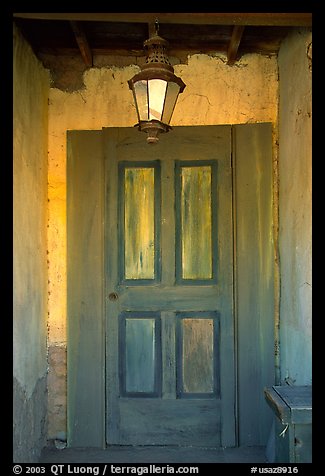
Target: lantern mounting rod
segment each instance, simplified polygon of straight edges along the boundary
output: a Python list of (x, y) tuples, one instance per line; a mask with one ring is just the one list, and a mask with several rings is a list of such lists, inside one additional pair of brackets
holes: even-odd
[(155, 34), (158, 35), (159, 31), (159, 22), (157, 17), (155, 20), (155, 25), (154, 23), (155, 27)]

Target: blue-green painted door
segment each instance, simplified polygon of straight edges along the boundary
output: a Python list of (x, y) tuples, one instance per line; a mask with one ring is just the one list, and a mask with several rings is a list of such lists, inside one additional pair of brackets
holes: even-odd
[(209, 126), (205, 127), (175, 127), (173, 131), (161, 137), (159, 145), (148, 146), (143, 135), (133, 128), (111, 128), (102, 130), (105, 162), (105, 235), (104, 239), (105, 261), (106, 367), (106, 439), (108, 444), (143, 445), (169, 445), (230, 446), (235, 444), (235, 392), (233, 290), (233, 235), (232, 212), (231, 126)]

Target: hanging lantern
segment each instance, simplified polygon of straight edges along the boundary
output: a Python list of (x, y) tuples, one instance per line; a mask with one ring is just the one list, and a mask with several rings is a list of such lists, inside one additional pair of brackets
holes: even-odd
[(144, 42), (144, 46), (148, 51), (145, 65), (141, 66), (141, 71), (128, 81), (129, 86), (133, 93), (139, 123), (134, 126), (140, 131), (147, 132), (147, 142), (150, 144), (155, 144), (159, 141), (158, 137), (159, 133), (165, 133), (172, 129), (169, 124), (175, 107), (178, 96), (185, 88), (184, 82), (174, 74), (174, 69), (170, 63), (166, 51), (168, 46), (168, 42), (158, 35), (158, 22), (156, 21), (156, 30), (154, 35)]

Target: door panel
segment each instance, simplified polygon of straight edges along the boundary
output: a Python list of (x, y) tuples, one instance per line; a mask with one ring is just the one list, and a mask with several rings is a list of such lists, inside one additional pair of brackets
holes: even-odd
[(67, 417), (68, 443), (69, 447), (102, 447), (105, 443), (105, 374), (103, 318), (104, 311), (103, 300), (103, 231), (103, 212), (104, 208), (103, 185), (104, 168), (101, 131), (68, 131), (67, 194), (67, 313), (68, 317), (67, 328), (68, 343), (67, 356), (67, 388), (68, 400)]
[(106, 177), (105, 247), (106, 295), (107, 443), (112, 444), (177, 444), (214, 446), (235, 444), (235, 393), (233, 299), (231, 152), (231, 126), (177, 127), (172, 133), (162, 137), (156, 147), (148, 146), (139, 132), (132, 128), (103, 130)]
[(217, 250), (216, 246), (217, 238), (216, 222), (217, 218), (216, 196), (217, 192), (217, 161), (197, 161), (193, 162), (183, 161), (176, 161), (175, 168), (176, 193), (175, 202), (177, 223), (180, 225), (176, 227), (176, 272), (177, 282), (184, 284), (202, 283), (209, 284), (209, 281), (216, 280)]
[(220, 397), (219, 386), (219, 331), (218, 333), (219, 322), (216, 316), (211, 313), (178, 313), (177, 332), (178, 347), (177, 360), (177, 394), (178, 398), (213, 398)]
[(157, 161), (151, 164), (135, 162), (120, 162), (119, 167), (119, 199), (120, 203), (119, 210), (119, 244), (120, 270), (120, 281), (131, 284), (144, 284), (145, 280), (157, 282), (160, 278), (160, 206), (160, 165)]

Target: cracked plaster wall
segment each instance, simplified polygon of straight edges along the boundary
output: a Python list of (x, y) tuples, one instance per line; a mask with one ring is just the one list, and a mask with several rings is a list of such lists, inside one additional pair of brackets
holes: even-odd
[[(50, 91), (49, 106), (49, 171), (48, 175), (49, 219), (48, 238), (49, 256), (49, 352), (54, 364), (50, 367), (49, 384), (49, 438), (66, 438), (66, 377), (64, 364), (58, 371), (55, 365), (55, 360), (60, 354), (65, 360), (66, 340), (66, 169), (66, 131), (78, 129), (100, 129), (104, 127), (129, 127), (134, 125), (137, 121), (133, 98), (127, 82), (139, 69), (137, 65), (133, 66), (93, 68), (84, 72), (84, 88), (71, 92), (66, 92), (53, 87)], [(277, 138), (278, 90), (278, 71), (277, 58), (252, 54), (243, 56), (234, 66), (227, 66), (225, 56), (198, 55), (188, 56), (188, 63), (174, 65), (176, 75), (181, 76), (187, 86), (180, 96), (170, 125), (201, 125), (232, 124), (252, 122), (272, 122), (274, 126), (274, 144)]]
[(279, 238), (281, 281), (280, 320), (280, 337), (281, 379), (295, 385), (310, 385), (312, 378), (312, 218), (311, 210), (312, 206), (312, 109), (311, 51), (312, 39), (311, 30), (301, 29), (288, 36), (282, 45), (279, 54), (280, 95), (279, 112), (279, 172), (280, 176), (279, 197)]
[(14, 27), (13, 72), (13, 113), (14, 117), (13, 132), (13, 281), (13, 451), (14, 462), (36, 462), (42, 447), (46, 444), (47, 428), (47, 393), (46, 389), (47, 369), (47, 184), (48, 97), (50, 80), (49, 74), (35, 57), (30, 47), (21, 36), (18, 30)]

